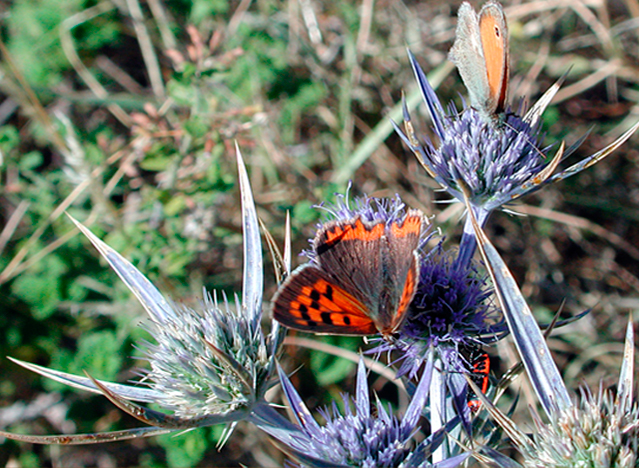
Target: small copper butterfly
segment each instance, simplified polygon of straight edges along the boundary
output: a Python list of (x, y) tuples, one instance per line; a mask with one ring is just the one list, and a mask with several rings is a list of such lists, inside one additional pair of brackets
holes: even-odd
[(417, 288), (419, 259), (417, 252), (425, 219), (419, 210), (409, 210), (404, 219), (391, 222), (368, 222), (359, 217), (346, 221), (332, 221), (320, 228), (312, 244), (316, 255), (314, 261), (300, 267), (287, 278), (273, 298), (273, 317), (288, 328), (323, 334), (354, 335), (368, 335), (380, 333), (389, 339), (400, 327)]
[(506, 19), (502, 6), (497, 1), (490, 1), (483, 6), (478, 15), (467, 1), (461, 4), (458, 14), (458, 23), (456, 31), (456, 39), (449, 53), (449, 58), (457, 67), (464, 83), (469, 93), (470, 103), (486, 121), (494, 122), (499, 114), (504, 112), (506, 104), (509, 76), (509, 52), (508, 33)]

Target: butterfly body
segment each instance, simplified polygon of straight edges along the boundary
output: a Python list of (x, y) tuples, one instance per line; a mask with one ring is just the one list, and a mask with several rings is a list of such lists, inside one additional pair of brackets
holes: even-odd
[(509, 56), (508, 33), (506, 19), (502, 6), (494, 1), (488, 1), (477, 14), (468, 2), (464, 2), (459, 9), (455, 43), (449, 52), (449, 57), (457, 67), (464, 83), (468, 89), (471, 106), (476, 109), (486, 121), (493, 123), (498, 119), (498, 115), (504, 112), (506, 104), (509, 75)]
[(276, 320), (290, 328), (318, 333), (348, 335), (368, 335), (378, 333), (389, 336), (396, 332), (401, 325), (417, 287), (419, 258), (417, 253), (423, 224), (423, 216), (418, 211), (410, 211), (402, 223), (394, 222), (387, 226), (385, 222), (371, 223), (358, 218), (346, 221), (334, 221), (326, 224), (318, 232), (313, 243), (316, 256), (315, 261), (298, 268), (282, 285), (273, 299), (273, 315)]

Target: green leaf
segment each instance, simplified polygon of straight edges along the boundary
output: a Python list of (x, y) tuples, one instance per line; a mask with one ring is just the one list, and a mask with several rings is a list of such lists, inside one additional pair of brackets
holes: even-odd
[(53, 314), (62, 297), (61, 292), (61, 275), (67, 271), (67, 266), (60, 258), (55, 255), (48, 255), (41, 260), (35, 267), (28, 270), (16, 278), (11, 287), (12, 293), (31, 306), (33, 317), (39, 320), (44, 320)]
[(80, 374), (86, 371), (94, 377), (111, 381), (115, 380), (118, 372), (122, 366), (122, 340), (117, 339), (116, 335), (110, 331), (105, 330), (97, 332), (84, 334), (79, 339), (77, 352), (75, 353), (72, 372)]
[(195, 466), (202, 458), (208, 446), (208, 438), (206, 435), (207, 428), (200, 428), (177, 435), (173, 434), (164, 435), (157, 438), (159, 444), (165, 448), (169, 467), (182, 468)]
[(20, 142), (19, 132), (14, 126), (10, 125), (5, 125), (0, 128), (0, 153), (7, 154), (18, 146)]

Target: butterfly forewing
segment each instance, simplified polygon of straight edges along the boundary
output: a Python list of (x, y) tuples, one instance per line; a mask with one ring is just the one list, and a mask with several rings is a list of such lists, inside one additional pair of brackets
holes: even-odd
[(479, 17), (479, 26), (483, 52), (485, 60), (488, 84), (490, 91), (490, 107), (493, 112), (503, 112), (506, 103), (509, 74), (508, 43), (506, 18), (503, 10), (499, 4), (492, 2), (485, 5), (481, 10)]
[(376, 326), (367, 314), (367, 310), (362, 303), (336, 284), (314, 265), (306, 265), (295, 272), (291, 275), (274, 298), (273, 305), (273, 315), (276, 320), (290, 328), (318, 333), (342, 334), (347, 335), (367, 335), (376, 333)]
[(387, 306), (389, 317), (387, 321), (392, 332), (398, 329), (413, 298), (417, 287), (419, 259), (417, 251), (422, 231), (423, 219), (420, 213), (410, 210), (402, 225), (395, 223), (390, 226), (390, 232), (387, 239), (388, 245), (388, 290), (394, 292), (394, 296), (388, 298), (392, 301)]
[(485, 59), (481, 40), (479, 24), (479, 17), (469, 3), (465, 2), (460, 6), (455, 41), (450, 51), (450, 58), (457, 67), (469, 93), (471, 105), (477, 109), (485, 107), (487, 102), (490, 98), (488, 80), (485, 68)]
[(383, 254), (382, 249), (385, 232), (385, 227), (383, 223), (369, 225), (358, 218), (351, 223), (328, 223), (324, 229), (319, 232), (315, 240), (316, 251), (321, 269), (331, 277), (335, 283), (340, 285), (363, 303), (371, 315), (379, 309), (379, 297), (383, 284), (382, 278), (383, 270)]

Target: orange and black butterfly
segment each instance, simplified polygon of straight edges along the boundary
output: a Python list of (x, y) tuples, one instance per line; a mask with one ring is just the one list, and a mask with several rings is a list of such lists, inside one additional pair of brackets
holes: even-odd
[(316, 256), (314, 261), (300, 267), (283, 283), (273, 299), (273, 317), (288, 328), (323, 334), (354, 335), (369, 335), (379, 333), (388, 338), (397, 332), (403, 321), (417, 287), (419, 260), (418, 249), (425, 219), (419, 210), (409, 210), (405, 218), (390, 222), (368, 222), (359, 217), (346, 221), (333, 221), (325, 224), (318, 232), (312, 245)]

